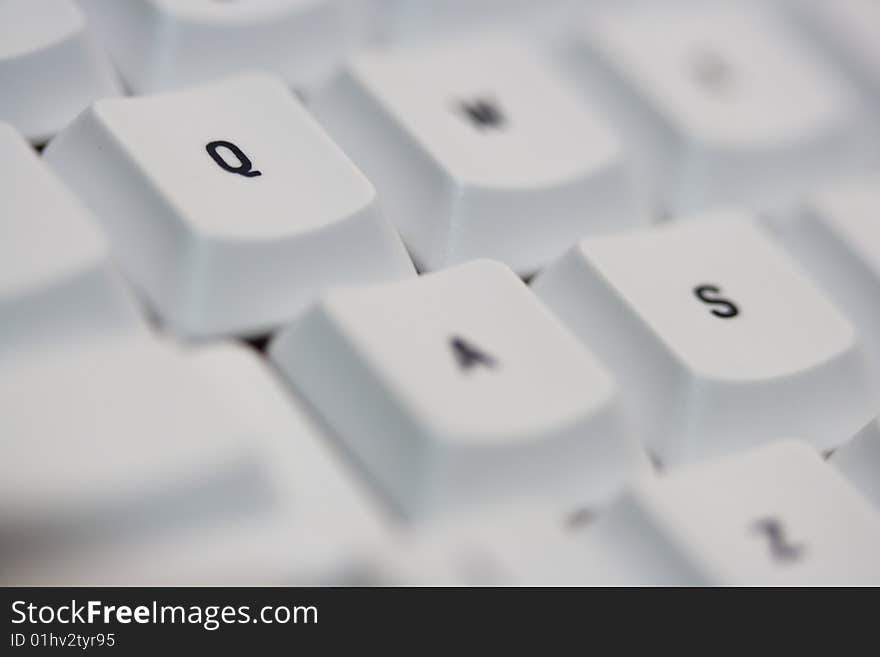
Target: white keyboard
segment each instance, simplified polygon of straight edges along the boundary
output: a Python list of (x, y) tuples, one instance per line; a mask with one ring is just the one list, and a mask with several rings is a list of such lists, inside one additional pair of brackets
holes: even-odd
[(397, 585), (880, 585), (880, 3), (875, 0), (672, 0), (610, 3), (597, 0), (0, 0), (0, 585), (362, 584)]

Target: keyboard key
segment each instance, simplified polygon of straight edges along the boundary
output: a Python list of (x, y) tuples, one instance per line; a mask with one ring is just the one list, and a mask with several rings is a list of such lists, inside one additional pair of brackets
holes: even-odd
[(71, 0), (4, 0), (0, 5), (0, 93), (0, 120), (10, 123), (31, 141), (41, 143), (46, 141), (96, 98), (120, 95), (121, 89), (105, 56), (92, 41), (82, 14)]
[(801, 0), (789, 3), (795, 17), (801, 18), (803, 23), (815, 37), (846, 65), (864, 85), (880, 92), (880, 5), (874, 0), (841, 0), (831, 3), (820, 0)]
[(226, 343), (183, 352), (152, 341), (137, 340), (113, 346), (99, 345), (73, 353), (68, 349), (22, 364), (0, 366), (0, 430), (5, 454), (0, 463), (0, 521), (7, 549), (0, 577), (6, 583), (216, 584), (325, 583), (340, 575), (382, 539), (382, 525), (369, 500), (322, 446), (323, 437), (250, 350)]
[(405, 514), (413, 519), (487, 507), (513, 498), (535, 496), (550, 500), (606, 497), (627, 477), (646, 467), (643, 455), (629, 436), (618, 409), (616, 387), (594, 359), (553, 319), (509, 269), (495, 262), (477, 261), (408, 282), (333, 292), (277, 336), (268, 349), (271, 359), (319, 412)]
[(279, 75), (289, 84), (308, 86), (317, 82), (328, 73), (350, 49), (366, 36), (364, 16), (356, 10), (359, 4), (346, 0), (250, 0), (243, 2), (208, 0), (140, 0), (136, 2), (119, 2), (115, 0), (80, 0), (97, 32), (106, 44), (128, 87), (138, 94), (179, 88), (214, 80), (233, 74), (261, 70)]
[(640, 432), (652, 451), (666, 464), (714, 456), (776, 439), (779, 435), (799, 437), (821, 450), (831, 449), (848, 439), (876, 413), (876, 391), (871, 384), (864, 353), (853, 328), (771, 240), (744, 214), (720, 211), (655, 229), (585, 240), (536, 278), (532, 288), (587, 346), (593, 348), (617, 378)]
[(5, 528), (28, 528), (69, 524), (71, 529), (96, 522), (103, 515), (112, 516), (117, 506), (150, 509), (145, 500), (190, 492), (207, 483), (229, 481), (254, 464), (254, 445), (247, 444), (245, 428), (214, 402), (180, 357), (148, 340), (127, 340), (109, 345), (81, 344), (79, 349), (61, 348), (25, 362), (3, 362), (0, 371), (3, 405), (2, 419), (4, 450), (0, 520)]
[(842, 168), (852, 168), (871, 157), (872, 147), (864, 142), (871, 124), (854, 90), (787, 27), (770, 8), (751, 3), (695, 3), (679, 4), (642, 3), (622, 9), (598, 12), (583, 24), (574, 52), (583, 81), (596, 98), (611, 97), (612, 114), (640, 152), (643, 164), (656, 190), (659, 210), (671, 215), (721, 203), (734, 203), (754, 208), (788, 203), (793, 193)]
[(264, 331), (296, 314), (320, 288), (333, 284), (394, 280), (414, 275), (414, 268), (395, 229), (378, 213), (373, 188), (278, 81), (256, 74), (186, 91), (137, 98), (100, 101), (50, 144), (43, 156), (92, 208), (106, 230), (122, 267), (174, 330), (185, 335), (247, 334)]
[(627, 164), (617, 139), (530, 47), (513, 39), (461, 41), (427, 47), (371, 53), (357, 58), (311, 105), (318, 118), (377, 187), (383, 208), (397, 225), (419, 266), (431, 270), (479, 257), (501, 260), (520, 273), (532, 273), (583, 234), (614, 231), (643, 221), (630, 180)]
[(782, 215), (772, 218), (769, 225), (776, 229), (784, 243), (835, 302), (858, 327), (868, 354), (871, 358), (876, 377), (880, 380), (880, 308), (868, 300), (875, 299), (880, 292), (880, 186), (880, 175), (872, 174), (826, 184), (808, 194), (802, 202), (800, 211), (791, 216)]
[(685, 468), (670, 475), (638, 480), (606, 508), (570, 510), (565, 514), (537, 505), (521, 504), (505, 513), (475, 518), (422, 535), (380, 570), (383, 583), (398, 585), (581, 586), (794, 585), (869, 585), (880, 580), (876, 554), (880, 537), (880, 517), (835, 469), (822, 462), (816, 452), (793, 441), (774, 443), (702, 465)]
[(847, 478), (876, 508), (880, 510), (880, 420), (876, 419), (870, 423), (851, 440), (840, 447), (831, 454), (830, 462), (840, 470)]
[(594, 564), (618, 561), (619, 572), (631, 571), (643, 585), (877, 585), (880, 581), (880, 566), (876, 557), (880, 548), (880, 518), (838, 473), (807, 447), (793, 441), (764, 446), (711, 464), (686, 469), (669, 477), (646, 479), (636, 485), (583, 534), (583, 543), (573, 539), (567, 562), (574, 578), (588, 576), (593, 583), (609, 583), (605, 569), (577, 575), (578, 554), (604, 552), (604, 559)]
[(0, 321), (0, 356), (22, 356), (23, 341), (33, 344), (45, 341), (70, 340), (77, 334), (107, 335), (123, 328), (125, 333), (141, 325), (137, 311), (110, 259), (108, 248), (94, 220), (80, 203), (58, 180), (21, 136), (10, 126), (0, 123), (0, 196), (3, 200), (3, 210), (0, 214)]

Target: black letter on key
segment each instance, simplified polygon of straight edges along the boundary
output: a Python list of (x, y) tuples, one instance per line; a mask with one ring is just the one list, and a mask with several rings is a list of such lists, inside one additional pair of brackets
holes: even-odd
[(696, 297), (705, 303), (721, 307), (723, 309), (711, 309), (712, 314), (722, 318), (731, 318), (736, 317), (739, 313), (738, 307), (731, 301), (718, 297), (710, 296), (713, 294), (718, 294), (722, 291), (717, 286), (711, 285), (700, 285), (693, 290)]
[(489, 128), (500, 129), (505, 123), (505, 117), (496, 101), (488, 98), (477, 98), (469, 101), (460, 101), (457, 105), (462, 115), (469, 119), (475, 127), (481, 130)]
[[(217, 165), (229, 172), (250, 178), (262, 175), (261, 171), (253, 170), (253, 164), (238, 146), (231, 142), (223, 140), (209, 142), (205, 148)], [(239, 162), (238, 166), (231, 165), (217, 150), (221, 148), (224, 148), (231, 152)]]
[(753, 526), (753, 531), (764, 534), (769, 542), (771, 553), (776, 560), (784, 562), (790, 562), (798, 560), (801, 556), (805, 549), (803, 545), (789, 543), (787, 539), (781, 522), (777, 518), (767, 517), (756, 521)]
[(456, 356), (458, 364), (462, 369), (467, 370), (477, 365), (483, 365), (490, 368), (495, 367), (495, 361), (492, 357), (485, 353), (480, 351), (475, 347), (469, 344), (462, 338), (455, 336), (450, 339), (450, 344)]

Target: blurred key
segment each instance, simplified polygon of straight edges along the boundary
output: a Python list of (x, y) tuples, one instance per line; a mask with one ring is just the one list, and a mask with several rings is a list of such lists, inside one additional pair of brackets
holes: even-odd
[(790, 435), (804, 439), (820, 450), (831, 449), (848, 439), (876, 413), (876, 392), (855, 329), (748, 215), (721, 211), (659, 228), (610, 237), (586, 239), (537, 277), (532, 288), (589, 348), (593, 349), (617, 378), (642, 437), (665, 464), (707, 458)]
[(645, 468), (645, 457), (629, 436), (612, 381), (585, 350), (547, 312), (507, 267), (487, 261), (478, 261), (399, 284), (338, 291), (329, 295), (278, 335), (269, 348), (270, 357), (322, 416), (404, 513), (414, 518), (491, 506), (506, 500), (534, 497), (553, 500), (608, 497), (624, 480)]
[(148, 340), (132, 340), (108, 345), (83, 344), (81, 349), (58, 349), (24, 362), (2, 363), (2, 421), (4, 441), (2, 512), (3, 527), (89, 523), (102, 513), (111, 514), (117, 508), (147, 506), (147, 500), (176, 492), (185, 496), (187, 485), (196, 488), (212, 478), (221, 478), (253, 465), (255, 445), (247, 444), (247, 432), (212, 401), (206, 385), (195, 379), (182, 358)]
[(216, 79), (237, 73), (260, 70), (277, 74), (289, 84), (310, 85), (328, 73), (346, 52), (364, 37), (363, 15), (355, 11), (357, 3), (346, 0), (251, 0), (226, 2), (210, 0), (78, 0), (109, 49), (128, 86), (138, 94), (178, 88)]
[(770, 223), (778, 232), (786, 245), (801, 261), (804, 267), (828, 293), (835, 302), (859, 328), (876, 376), (880, 379), (880, 308), (874, 301), (880, 294), (880, 176), (876, 173), (828, 183), (813, 190), (802, 201), (800, 211), (793, 216), (774, 217)]
[(123, 287), (120, 277), (112, 263), (106, 243), (93, 217), (61, 183), (19, 134), (8, 125), (0, 123), (0, 195), (3, 205), (0, 222), (0, 356), (24, 356), (21, 339), (31, 342), (69, 340), (82, 333), (105, 336), (119, 330), (138, 330), (140, 323), (133, 301)]
[(852, 439), (833, 452), (830, 459), (830, 463), (839, 469), (847, 478), (876, 508), (880, 511), (880, 419), (875, 419), (867, 425)]
[[(870, 585), (880, 580), (880, 572), (875, 555), (880, 544), (880, 517), (834, 468), (822, 462), (817, 453), (796, 442), (777, 442), (711, 462), (685, 468), (668, 475), (639, 479), (607, 507), (574, 507), (561, 514), (560, 509), (520, 503), (500, 513), (480, 516), (421, 535), (379, 569), (381, 583), (404, 585), (575, 586), (800, 585)], [(868, 475), (879, 462), (873, 454), (857, 473), (842, 468), (854, 483), (875, 488)], [(856, 455), (841, 447), (841, 456)], [(856, 447), (867, 456), (864, 442)]]
[(378, 212), (373, 188), (276, 78), (254, 74), (186, 91), (97, 103), (48, 146), (44, 158), (91, 207), (108, 234), (121, 266), (174, 330), (185, 335), (249, 334), (263, 332), (294, 315), (320, 289), (332, 284), (394, 280), (414, 275), (414, 268), (395, 229)]
[(0, 6), (0, 120), (10, 123), (28, 139), (38, 143), (45, 142), (96, 98), (118, 95), (122, 92), (105, 56), (96, 46), (86, 28), (86, 19), (71, 0), (4, 0)]
[(365, 492), (357, 488), (322, 444), (323, 438), (301, 408), (288, 399), (266, 367), (246, 348), (221, 343), (184, 353), (142, 339), (107, 349), (105, 344), (73, 353), (69, 350), (13, 367), (0, 363), (0, 434), (5, 455), (0, 462), (0, 564), (0, 577), (5, 583), (234, 584), (329, 583), (342, 576), (381, 541), (383, 527)]
[(679, 586), (688, 585), (748, 585), (771, 586), (835, 585), (868, 586), (880, 584), (880, 566), (876, 558), (880, 545), (880, 518), (863, 498), (815, 452), (793, 441), (765, 446), (703, 466), (688, 468), (664, 478), (645, 479), (637, 484), (600, 518), (595, 526), (572, 538), (566, 553), (556, 553), (554, 562), (538, 564), (544, 572), (554, 567), (557, 573), (569, 569), (569, 582)]
[(419, 266), (432, 270), (482, 256), (503, 261), (519, 273), (532, 273), (583, 234), (615, 231), (644, 221), (637, 190), (631, 186), (626, 158), (614, 134), (553, 71), (534, 49), (515, 39), (482, 39), (367, 54), (357, 58), (311, 105), (317, 117), (377, 187), (382, 207), (396, 224)]
[(806, 187), (829, 172), (854, 167), (876, 154), (876, 134), (853, 89), (768, 7), (746, 2), (728, 3), (646, 3), (600, 12), (583, 23), (574, 51), (583, 81), (597, 99), (608, 96), (619, 124), (641, 154), (649, 177), (657, 191), (659, 211), (671, 214), (731, 201), (753, 207), (788, 203), (793, 192)]

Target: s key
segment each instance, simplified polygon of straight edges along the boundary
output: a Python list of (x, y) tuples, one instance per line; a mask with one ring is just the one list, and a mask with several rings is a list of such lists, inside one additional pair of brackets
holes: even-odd
[(374, 188), (318, 126), (280, 81), (270, 76), (256, 73), (185, 91), (98, 102), (52, 142), (43, 157), (89, 205), (108, 234), (117, 260), (165, 321), (175, 332), (190, 336), (256, 333), (287, 320), (325, 285), (392, 280), (416, 274), (397, 232), (378, 212)]
[(533, 285), (536, 292), (588, 346), (592, 346), (618, 379), (649, 447), (665, 462), (703, 458), (784, 436), (798, 436), (820, 449), (830, 449), (854, 435), (876, 412), (868, 365), (855, 329), (748, 216), (732, 212), (718, 212), (658, 228), (610, 237), (586, 239), (537, 277)]

